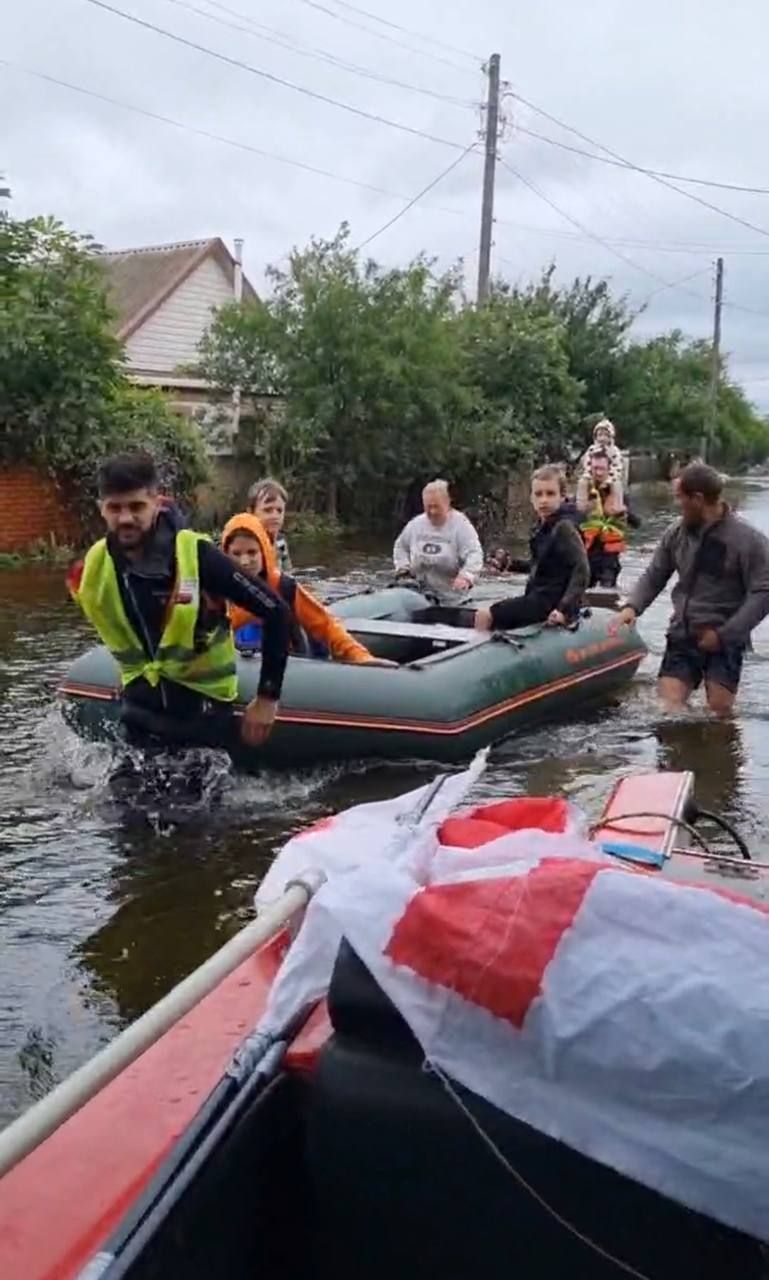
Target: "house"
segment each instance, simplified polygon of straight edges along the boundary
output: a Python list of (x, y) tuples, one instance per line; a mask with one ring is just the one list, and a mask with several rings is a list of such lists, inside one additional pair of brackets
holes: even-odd
[(198, 360), (198, 345), (211, 322), (213, 309), (237, 298), (256, 300), (255, 291), (243, 275), (240, 260), (242, 241), (236, 241), (236, 256), (232, 255), (219, 237), (116, 251), (100, 251), (98, 257), (108, 277), (108, 295), (116, 317), (116, 335), (124, 344), (128, 376), (138, 385), (160, 388), (168, 393), (173, 407), (192, 416), (204, 413), (212, 405), (208, 383), (184, 371)]

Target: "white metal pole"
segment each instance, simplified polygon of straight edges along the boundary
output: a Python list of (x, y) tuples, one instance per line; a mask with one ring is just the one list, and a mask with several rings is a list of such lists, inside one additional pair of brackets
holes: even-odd
[(292, 882), (279, 901), (263, 912), (135, 1022), (128, 1027), (103, 1049), (0, 1133), (0, 1178), (11, 1169), (153, 1044), (258, 948), (290, 921), (307, 903), (318, 882), (309, 876), (306, 881)]

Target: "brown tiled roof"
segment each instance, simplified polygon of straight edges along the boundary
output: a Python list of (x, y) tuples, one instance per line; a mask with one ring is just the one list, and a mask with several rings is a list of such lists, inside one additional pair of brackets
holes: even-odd
[[(115, 313), (117, 335), (124, 339), (143, 323), (207, 256), (214, 255), (230, 279), (234, 277), (234, 259), (222, 240), (217, 238), (98, 253), (98, 258), (107, 273), (109, 299)], [(244, 277), (243, 298), (255, 298), (255, 291)]]

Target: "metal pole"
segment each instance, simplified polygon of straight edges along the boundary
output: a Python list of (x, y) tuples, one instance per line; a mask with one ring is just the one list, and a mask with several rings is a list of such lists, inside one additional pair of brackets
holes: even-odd
[(113, 1079), (151, 1046), (257, 949), (291, 920), (307, 903), (317, 883), (308, 875), (307, 882), (292, 882), (278, 902), (263, 912), (114, 1040), (0, 1133), (0, 1178), (38, 1146)]
[(488, 67), (488, 92), (486, 113), (484, 182), (481, 221), (477, 300), (478, 305), (482, 305), (488, 299), (489, 288), (496, 160), (499, 117), (500, 54), (491, 54)]
[(720, 379), (720, 354), (724, 264), (723, 258), (719, 257), (716, 264), (716, 281), (713, 337), (711, 355), (711, 376), (709, 400), (702, 452), (703, 461), (707, 461), (713, 443), (717, 437), (718, 419), (718, 395)]

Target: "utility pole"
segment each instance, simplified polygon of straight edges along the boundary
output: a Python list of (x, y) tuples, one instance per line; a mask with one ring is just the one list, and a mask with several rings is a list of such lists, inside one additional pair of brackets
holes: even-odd
[(711, 357), (711, 373), (710, 392), (702, 451), (703, 460), (707, 461), (711, 445), (717, 435), (718, 419), (718, 394), (720, 378), (720, 353), (724, 263), (723, 258), (719, 257), (716, 264), (715, 301), (713, 335)]
[(495, 178), (499, 116), (500, 78), (500, 54), (491, 54), (488, 66), (488, 91), (486, 111), (485, 146), (485, 156), (477, 296), (478, 306), (483, 305), (488, 300), (489, 288)]

